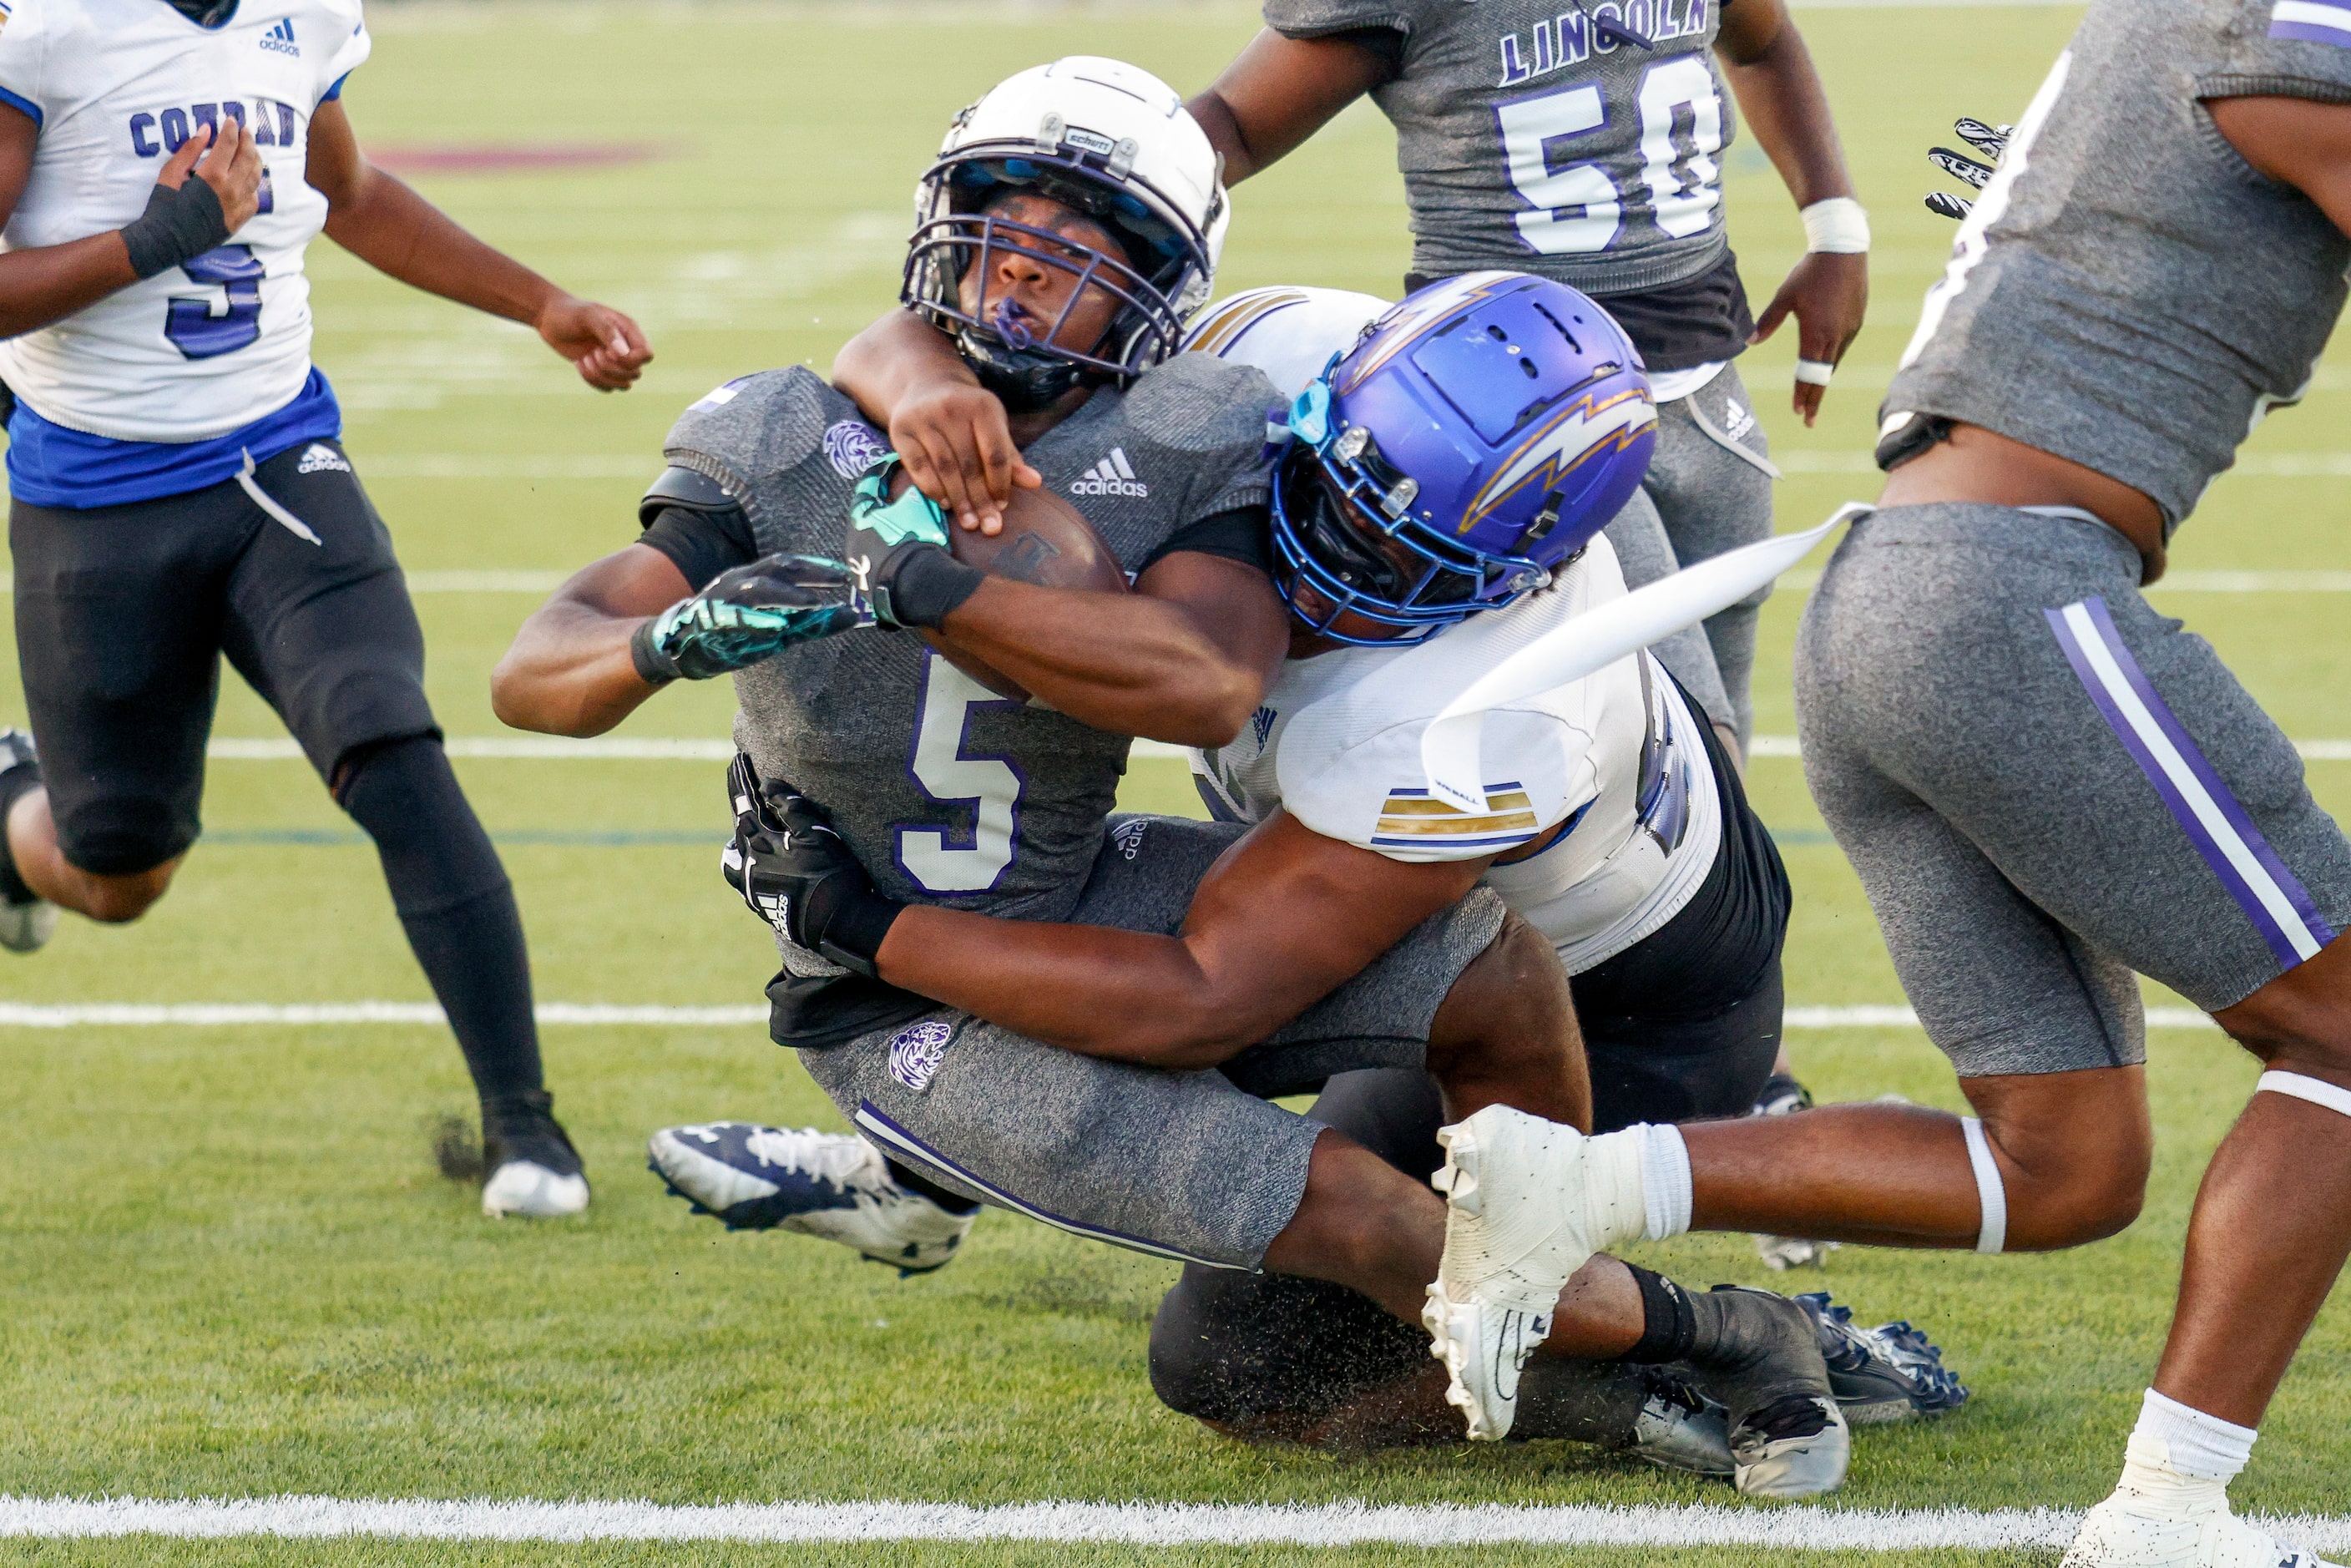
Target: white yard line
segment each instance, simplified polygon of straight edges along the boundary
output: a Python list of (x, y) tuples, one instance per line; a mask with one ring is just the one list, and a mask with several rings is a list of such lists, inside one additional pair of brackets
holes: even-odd
[[(167, 1004), (136, 1003), (47, 1004), (0, 1002), (0, 1028), (63, 1029), (95, 1027), (214, 1028), (218, 1027), (363, 1025), (439, 1026), (445, 1021), (440, 1008), (429, 1002), (363, 1001), (282, 1004), (232, 1002)], [(535, 1013), (541, 1027), (718, 1027), (765, 1026), (769, 1011), (764, 1005), (675, 1006), (552, 1002), (538, 1004)], [(1918, 1028), (1915, 1014), (1905, 1006), (1791, 1006), (1785, 1012), (1785, 1028), (1793, 1030)], [(2213, 1029), (2210, 1017), (2192, 1009), (2159, 1008), (2147, 1009), (2147, 1025), (2158, 1029)]]
[[(1172, 1505), (1047, 1502), (989, 1507), (909, 1502), (740, 1504), (700, 1507), (635, 1502), (345, 1500), (321, 1496), (235, 1500), (0, 1499), (0, 1536), (69, 1539), (148, 1535), (184, 1539), (360, 1537), (502, 1542), (683, 1541), (768, 1542), (1076, 1542), (1145, 1546), (1395, 1543), (1425, 1547), (1518, 1543), (1676, 1548), (1741, 1545), (1785, 1551), (2059, 1548), (2069, 1541), (2081, 1514), (2061, 1510), (1844, 1511), (1810, 1507), (1382, 1506)], [(2351, 1543), (2351, 1520), (2307, 1517), (2262, 1521), (2295, 1544), (2326, 1552)]]
[[(552, 737), (510, 735), (487, 737), (451, 737), (444, 747), (451, 757), (472, 758), (556, 760), (648, 760), (729, 761), (736, 753), (731, 739), (673, 737), (572, 739)], [(207, 745), (207, 757), (214, 760), (276, 761), (302, 759), (299, 744), (287, 737), (215, 737)], [(1183, 747), (1150, 740), (1137, 740), (1133, 755), (1147, 758), (1183, 758), (1189, 755)]]

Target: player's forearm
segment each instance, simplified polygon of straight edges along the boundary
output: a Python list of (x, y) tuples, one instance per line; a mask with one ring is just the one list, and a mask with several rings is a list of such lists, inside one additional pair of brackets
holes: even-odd
[(62, 245), (12, 251), (0, 256), (0, 338), (13, 337), (51, 325), (139, 281), (121, 234), (111, 231)]
[(977, 387), (980, 382), (944, 335), (909, 309), (900, 308), (889, 312), (855, 335), (838, 351), (832, 369), (832, 384), (853, 400), (870, 421), (886, 430), (903, 398), (915, 388), (945, 382)]
[(638, 671), (631, 642), (639, 625), (692, 591), (674, 564), (660, 552), (640, 543), (590, 564), (572, 578), (527, 620), (492, 674), (492, 701), (497, 718), (515, 728), (584, 737), (608, 732), (661, 687)]
[(992, 666), (1061, 712), (1103, 731), (1211, 748), (1230, 743), (1261, 701), (1272, 674), (1271, 662), (1255, 662), (1223, 645), (1185, 607), (1141, 594), (1083, 593), (992, 578), (945, 620), (939, 636)]
[(333, 203), (324, 229), (328, 236), (378, 270), (418, 288), (502, 318), (528, 324), (538, 323), (549, 302), (563, 294), (553, 283), (475, 237), (392, 174), (369, 165), (346, 195)]
[(643, 617), (611, 617), (577, 604), (559, 601), (542, 608), (528, 621), (492, 674), (492, 708), (500, 721), (514, 728), (569, 737), (591, 737), (610, 731), (659, 689), (638, 674), (631, 650), (631, 639)]
[(880, 978), (1059, 1048), (1094, 1057), (1173, 1070), (1200, 1070), (1229, 1060), (1316, 999), (1290, 987), (1262, 987), (1210, 974), (1184, 939), (1092, 926), (1026, 922), (919, 904), (899, 915), (877, 953)]
[(1758, 142), (1771, 159), (1800, 209), (1830, 198), (1855, 194), (1825, 92), (1800, 32), (1791, 24), (1781, 27), (1769, 42), (1749, 57), (1726, 57), (1727, 76), (1740, 108)]

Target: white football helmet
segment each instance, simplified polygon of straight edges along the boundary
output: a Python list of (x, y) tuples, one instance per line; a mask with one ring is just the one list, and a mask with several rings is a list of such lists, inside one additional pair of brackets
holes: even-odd
[[(1071, 57), (1008, 78), (955, 118), (935, 163), (921, 179), (902, 299), (950, 334), (987, 386), (1017, 409), (1041, 407), (1088, 378), (1120, 383), (1173, 354), (1183, 338), (1183, 319), (1208, 298), (1229, 214), (1217, 155), (1173, 89), (1137, 67), (1100, 57)], [(1081, 350), (1054, 341), (1063, 321), (1043, 323), (1000, 300), (984, 320), (964, 309), (957, 288), (966, 269), (1007, 248), (1113, 295), (1122, 306), (1103, 339)], [(1114, 233), (1123, 255), (1071, 246), (1065, 238), (987, 214), (981, 209), (1007, 188), (1028, 188), (1081, 212)], [(1087, 291), (1071, 291), (1071, 307)]]

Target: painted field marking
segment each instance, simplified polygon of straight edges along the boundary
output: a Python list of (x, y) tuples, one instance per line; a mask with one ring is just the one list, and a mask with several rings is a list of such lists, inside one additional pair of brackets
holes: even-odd
[[(557, 737), (512, 735), (487, 737), (451, 737), (444, 741), (444, 749), (452, 758), (545, 760), (630, 760), (731, 761), (737, 751), (731, 739), (674, 737), (573, 739)], [(214, 737), (206, 747), (211, 760), (273, 761), (301, 760), (304, 753), (290, 737)], [(1137, 757), (1182, 759), (1190, 755), (1184, 747), (1150, 740), (1136, 740), (1132, 752)]]
[[(363, 1025), (443, 1026), (446, 1019), (437, 1005), (429, 1002), (365, 1001), (284, 1004), (231, 1002), (165, 1004), (143, 1003), (43, 1004), (0, 1002), (0, 1028), (168, 1027), (178, 1028)], [(766, 1024), (769, 1015), (766, 1005), (678, 1006), (549, 1002), (536, 1007), (537, 1021), (543, 1027), (729, 1027)], [(1791, 1006), (1785, 1011), (1784, 1027), (1790, 1030), (1918, 1029), (1916, 1014), (1906, 1006)], [(2206, 1014), (2189, 1008), (2147, 1009), (2147, 1020), (2150, 1028), (2210, 1030), (2217, 1027)]]
[[(2074, 1510), (1837, 1510), (1814, 1507), (1402, 1505), (1176, 1505), (1045, 1502), (987, 1507), (922, 1502), (798, 1503), (668, 1506), (645, 1502), (346, 1500), (311, 1495), (243, 1500), (39, 1499), (0, 1497), (0, 1536), (69, 1539), (148, 1535), (184, 1539), (360, 1537), (504, 1542), (682, 1541), (771, 1542), (1004, 1541), (1107, 1542), (1141, 1546), (1292, 1544), (1337, 1547), (1374, 1542), (1427, 1547), (1516, 1543), (1677, 1548), (1731, 1545), (1790, 1552), (2055, 1549), (2069, 1542), (2082, 1515)], [(2324, 1551), (2351, 1544), (2351, 1520), (2304, 1516), (2255, 1521), (2296, 1544)]]

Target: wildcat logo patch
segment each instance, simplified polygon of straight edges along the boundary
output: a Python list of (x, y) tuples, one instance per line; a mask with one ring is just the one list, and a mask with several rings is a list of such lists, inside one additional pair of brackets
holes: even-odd
[(830, 426), (824, 434), (823, 445), (828, 461), (843, 478), (856, 480), (890, 455), (890, 448), (872, 427), (860, 421), (841, 421)]
[(924, 1019), (900, 1030), (889, 1040), (889, 1073), (904, 1086), (917, 1092), (926, 1090), (955, 1036), (954, 1027), (941, 1019)]

